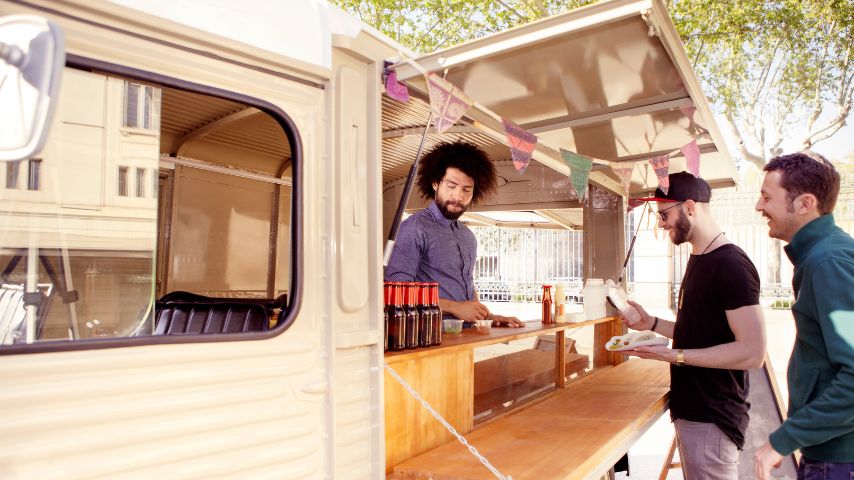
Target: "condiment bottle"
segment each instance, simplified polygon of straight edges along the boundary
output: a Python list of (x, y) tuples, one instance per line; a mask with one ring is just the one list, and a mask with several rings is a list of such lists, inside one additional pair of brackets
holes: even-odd
[(391, 299), (391, 294), (392, 286), (390, 282), (384, 282), (384, 287), (383, 291), (384, 295), (384, 351), (388, 351), (389, 347), (389, 314)]
[(396, 351), (404, 350), (406, 348), (405, 339), (406, 332), (404, 311), (402, 307), (403, 287), (400, 282), (391, 282), (389, 311), (388, 315), (389, 321), (388, 336), (389, 350)]
[(416, 307), (418, 314), (418, 345), (421, 347), (428, 347), (432, 344), (433, 330), (435, 323), (433, 317), (433, 312), (430, 306), (430, 296), (429, 283), (417, 283), (417, 298)]
[(550, 324), (555, 323), (552, 314), (552, 306), (551, 285), (543, 285), (543, 293), (541, 302), (542, 304), (542, 324)]
[(416, 283), (412, 282), (404, 282), (403, 287), (404, 294), (403, 299), (403, 306), (405, 322), (405, 344), (407, 349), (413, 349), (418, 347), (419, 329), (418, 312), (416, 306), (416, 300), (415, 295)]
[(564, 291), (564, 285), (559, 283), (555, 285), (554, 304), (554, 319), (555, 323), (566, 323), (565, 307), (565, 303), (566, 297)]
[(442, 333), (443, 329), (442, 320), (443, 315), (439, 303), (439, 285), (436, 281), (429, 284), (430, 298), (430, 306), (433, 316), (434, 325), (433, 326), (433, 335), (431, 343), (433, 346), (441, 344)]

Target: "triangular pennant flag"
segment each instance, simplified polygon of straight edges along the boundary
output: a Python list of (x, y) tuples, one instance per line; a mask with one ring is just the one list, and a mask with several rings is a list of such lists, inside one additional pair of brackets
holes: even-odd
[(691, 142), (685, 145), (680, 149), (685, 157), (687, 165), (688, 171), (696, 177), (700, 177), (700, 151), (695, 139), (691, 141)]
[(438, 133), (442, 133), (455, 124), (465, 113), (474, 102), (461, 90), (446, 80), (433, 73), (428, 73), (427, 78), (430, 102), (431, 109), (433, 113), (433, 123)]
[(524, 173), (530, 162), (532, 153), (537, 143), (538, 139), (535, 135), (527, 131), (510, 121), (502, 118), (502, 122), (505, 130), (510, 148), (514, 166), (520, 174)]
[(633, 209), (646, 203), (642, 200), (636, 199), (628, 199), (628, 204), (627, 211), (631, 211)]
[(625, 191), (628, 192), (630, 188), (632, 174), (634, 169), (634, 163), (632, 163), (627, 167), (623, 166), (619, 167), (611, 167), (615, 173), (620, 179)]
[(592, 167), (592, 159), (567, 150), (560, 149), (560, 153), (570, 169), (570, 179), (577, 193), (579, 200), (583, 200), (586, 195), (587, 185), (590, 171)]
[(409, 101), (408, 87), (397, 81), (395, 70), (390, 70), (387, 72), (385, 86), (387, 95), (393, 99), (405, 103)]
[(668, 176), (669, 160), (667, 155), (662, 155), (651, 158), (649, 162), (653, 167), (657, 177), (659, 189), (666, 195), (669, 189), (669, 178)]

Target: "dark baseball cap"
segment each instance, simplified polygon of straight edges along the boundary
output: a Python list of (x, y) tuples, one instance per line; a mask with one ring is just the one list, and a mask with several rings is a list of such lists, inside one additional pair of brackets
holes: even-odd
[(709, 203), (711, 199), (711, 189), (708, 183), (704, 180), (688, 172), (669, 173), (669, 188), (666, 195), (660, 188), (656, 189), (653, 197), (631, 199), (635, 202), (647, 202), (651, 201), (664, 202), (680, 202), (690, 200), (701, 203)]

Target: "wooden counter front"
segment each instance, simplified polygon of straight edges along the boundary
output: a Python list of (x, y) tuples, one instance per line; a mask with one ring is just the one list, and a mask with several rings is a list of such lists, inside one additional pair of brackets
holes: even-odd
[[(635, 359), (612, 367), (607, 367), (570, 384), (547, 399), (488, 423), (466, 435), (466, 439), (504, 475), (517, 479), (578, 479), (599, 478), (611, 467), (666, 409), (669, 386), (669, 365), (663, 362)], [(455, 440), (403, 462), (394, 468), (395, 478), (474, 479), (493, 478), (492, 474), (460, 443)]]
[[(459, 432), (464, 434), (472, 431), (474, 407), (474, 348), (546, 334), (557, 333), (559, 347), (555, 353), (562, 351), (564, 330), (592, 325), (615, 324), (615, 317), (607, 317), (602, 319), (573, 323), (543, 325), (539, 322), (528, 322), (525, 328), (494, 327), (488, 334), (478, 333), (473, 327), (455, 335), (444, 335), (440, 346), (396, 352), (386, 352), (385, 363), (401, 376), (444, 418)], [(450, 441), (453, 437), (399, 382), (386, 371), (384, 379), (386, 460), (387, 472), (399, 463)], [(560, 387), (564, 386), (562, 376), (558, 382)]]

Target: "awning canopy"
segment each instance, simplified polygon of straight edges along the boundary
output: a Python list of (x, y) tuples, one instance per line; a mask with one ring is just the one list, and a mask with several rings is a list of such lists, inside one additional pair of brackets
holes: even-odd
[[(443, 75), (477, 102), (456, 126), (444, 134), (428, 133), (427, 148), (440, 141), (463, 138), (481, 145), (499, 166), (499, 173), (511, 182), (527, 180), (513, 170), (500, 119), (504, 117), (538, 136), (539, 142), (533, 158), (547, 168), (547, 172), (533, 172), (531, 191), (559, 183), (569, 172), (559, 153), (560, 147), (598, 160), (589, 181), (631, 198), (641, 196), (657, 187), (656, 177), (647, 160), (655, 155), (670, 154), (670, 172), (687, 170), (679, 148), (696, 139), (701, 153), (700, 175), (716, 188), (735, 184), (736, 169), (667, 12), (659, 0), (610, 0), (469, 42), (416, 59), (415, 66), (403, 61), (395, 67), (399, 79), (406, 82), (416, 97), (405, 105), (384, 97), (383, 108), (383, 144), (384, 183), (401, 182), (414, 156), (429, 110), (426, 84), (422, 70)], [(488, 210), (518, 210), (518, 184), (512, 201), (506, 201), (500, 187), (495, 203), (481, 207)], [(610, 165), (626, 166), (636, 163), (629, 191), (624, 190)], [(578, 208), (577, 198), (560, 198), (565, 208)]]

